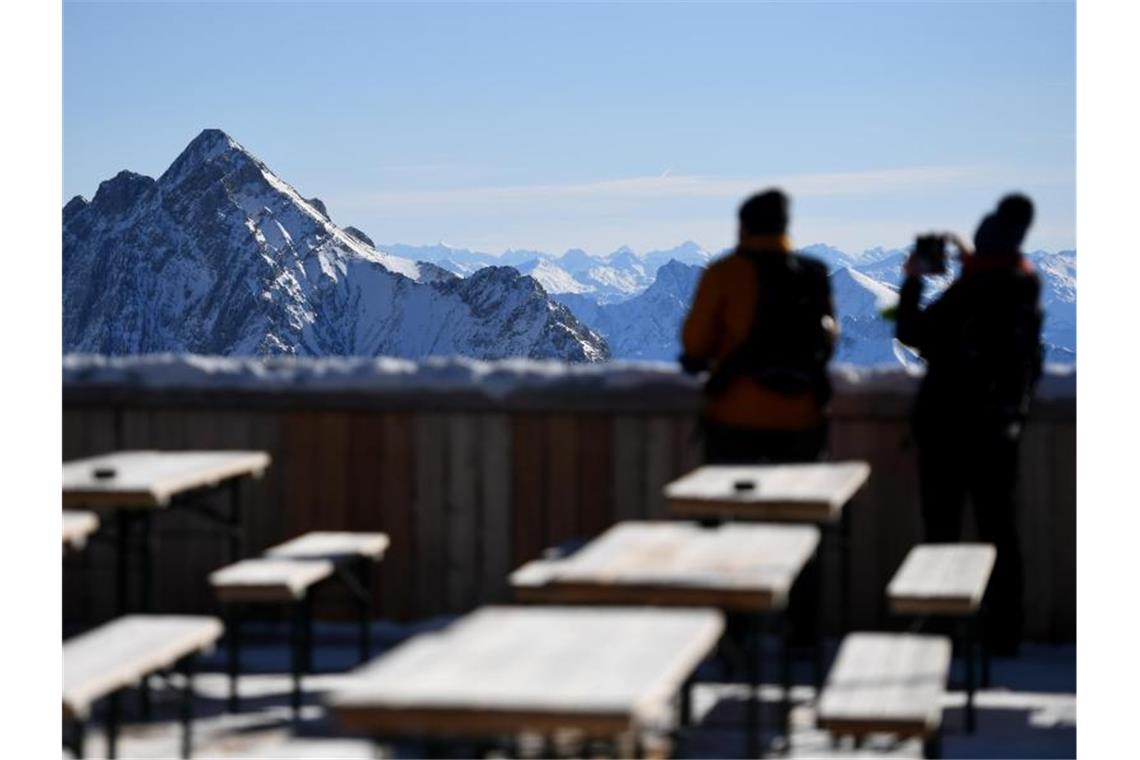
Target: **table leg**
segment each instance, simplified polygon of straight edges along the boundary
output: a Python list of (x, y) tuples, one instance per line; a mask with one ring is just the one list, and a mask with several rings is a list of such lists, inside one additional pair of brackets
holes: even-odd
[(966, 668), (966, 681), (967, 701), (965, 711), (967, 733), (974, 733), (976, 726), (975, 697), (976, 679), (976, 652), (978, 643), (977, 628), (973, 620), (968, 620), (964, 623), (968, 633), (964, 638), (964, 656)]
[(243, 506), (241, 499), (241, 478), (232, 478), (228, 484), (230, 509), (227, 522), (229, 563), (235, 563), (243, 557), (244, 540)]
[(761, 707), (760, 694), (762, 670), (762, 645), (761, 636), (763, 629), (758, 615), (747, 615), (744, 649), (746, 654), (749, 692), (746, 702), (746, 745), (749, 758), (759, 757), (761, 741), (760, 711)]
[(781, 655), (781, 678), (782, 688), (781, 721), (786, 741), (790, 747), (791, 732), (788, 727), (791, 711), (791, 662), (789, 617), (786, 613), (779, 616)]
[(192, 731), (194, 691), (193, 687), (196, 655), (191, 655), (183, 659), (180, 667), (185, 680), (181, 695), (180, 718), (182, 730), (181, 741), (181, 757), (187, 759), (191, 757), (192, 745)]
[[(157, 535), (154, 529), (152, 515), (146, 511), (138, 513), (136, 520), (140, 535), (139, 547), (141, 558), (140, 597), (141, 610), (145, 613), (153, 613), (156, 607), (155, 603), (154, 562), (157, 551)], [(143, 720), (149, 721), (152, 716), (152, 705), (149, 675), (141, 679), (139, 686), (140, 711)]]
[(360, 633), (360, 662), (365, 662), (370, 658), (371, 644), (371, 627), (372, 609), (371, 576), (372, 562), (367, 558), (361, 558), (357, 560), (362, 595), (358, 606)]
[(115, 580), (115, 611), (116, 617), (126, 614), (129, 606), (128, 595), (129, 565), (130, 535), (130, 526), (131, 518), (130, 513), (125, 510), (118, 510), (115, 514), (116, 531), (115, 542), (116, 563)]
[(851, 544), (850, 511), (845, 507), (841, 512), (840, 522), (839, 541), (841, 576), (840, 590), (841, 594), (840, 609), (841, 635), (844, 635), (850, 631), (851, 564)]
[(239, 604), (227, 604), (224, 610), (227, 648), (227, 668), (229, 679), (229, 691), (227, 708), (230, 713), (237, 713), (240, 709), (239, 684), (240, 664), (241, 628), (242, 621), (241, 617), (242, 609)]
[(118, 732), (119, 731), (121, 694), (122, 689), (114, 691), (109, 697), (109, 702), (106, 723), (106, 737), (108, 758), (114, 760), (117, 756)]

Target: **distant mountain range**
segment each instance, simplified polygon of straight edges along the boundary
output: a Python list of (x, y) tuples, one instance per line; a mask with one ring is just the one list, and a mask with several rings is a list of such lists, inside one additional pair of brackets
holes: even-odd
[[(626, 246), (600, 256), (576, 248), (559, 255), (520, 249), (497, 254), (439, 245), (375, 244), (369, 234), (353, 226), (338, 227), (319, 198), (305, 198), (224, 132), (208, 129), (194, 139), (158, 180), (125, 171), (102, 183), (91, 201), (76, 196), (63, 208), (63, 351), (112, 354), (175, 352), (228, 355), (387, 355), (416, 358), (432, 355), (462, 355), (488, 359), (518, 356), (592, 362), (612, 358), (675, 361), (680, 352), (679, 330), (704, 267), (718, 255), (690, 241), (671, 249), (639, 253)], [(880, 312), (895, 302), (907, 249), (875, 248), (856, 255), (819, 243), (800, 250), (827, 263), (842, 333), (835, 360), (864, 365), (910, 363), (918, 359), (893, 339), (893, 326)], [(1076, 252), (1030, 253), (1044, 284), (1045, 336), (1050, 362), (1075, 362)], [(946, 288), (952, 277), (935, 279), (929, 298)]]
[[(442, 243), (434, 246), (381, 245), (382, 250), (414, 260), (433, 262), (457, 274), (468, 275), (490, 264), (509, 265), (537, 280), (547, 292), (608, 341), (613, 358), (675, 361), (680, 352), (679, 330), (701, 272), (708, 262), (728, 251), (713, 253), (690, 241), (671, 249), (639, 253), (625, 246), (605, 255), (593, 255), (576, 248), (559, 255), (530, 250), (510, 250), (500, 255), (450, 247)], [(799, 248), (800, 252), (825, 262), (831, 273), (833, 295), (842, 331), (834, 360), (860, 365), (909, 364), (918, 361), (913, 352), (893, 340), (894, 324), (882, 317), (882, 311), (896, 302), (908, 248), (872, 248), (855, 255), (822, 243)], [(1074, 364), (1076, 353), (1076, 251), (1038, 252), (1026, 254), (1043, 280), (1042, 304), (1046, 314), (1043, 336), (1049, 362)], [(928, 278), (927, 301), (932, 300), (952, 282), (957, 271), (952, 267), (948, 275)]]

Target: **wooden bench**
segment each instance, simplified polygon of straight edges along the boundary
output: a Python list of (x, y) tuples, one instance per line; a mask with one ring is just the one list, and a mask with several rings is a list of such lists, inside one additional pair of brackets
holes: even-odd
[(239, 690), (241, 631), (245, 608), (250, 605), (287, 605), (293, 608), (290, 648), (293, 683), (292, 706), (295, 715), (299, 715), (302, 699), (302, 674), (311, 670), (312, 615), (310, 588), (333, 575), (334, 567), (332, 561), (317, 559), (298, 560), (290, 559), (254, 558), (240, 561), (211, 573), (208, 580), (223, 607), (227, 625), (227, 657), (230, 688), (228, 707), (232, 713), (240, 709)]
[(194, 662), (196, 655), (214, 645), (223, 632), (222, 622), (214, 617), (163, 615), (132, 615), (117, 619), (65, 642), (63, 646), (63, 685), (62, 716), (75, 725), (71, 746), (76, 757), (83, 757), (85, 728), (95, 702), (105, 697), (109, 698), (107, 718), (107, 740), (109, 757), (114, 758), (117, 752), (121, 692), (152, 674), (176, 667), (185, 676), (181, 710), (182, 734), (181, 755), (190, 758)]
[(64, 551), (78, 551), (84, 548), (87, 539), (98, 529), (99, 523), (98, 516), (92, 512), (64, 510), (62, 514), (62, 544)]
[(903, 738), (917, 737), (923, 740), (924, 757), (938, 757), (940, 753), (942, 702), (950, 669), (951, 643), (947, 637), (890, 633), (852, 633), (844, 638), (818, 702), (817, 723), (835, 736), (851, 735), (858, 741), (872, 733), (891, 733)]
[(973, 732), (976, 725), (974, 698), (976, 683), (975, 664), (980, 648), (983, 686), (989, 685), (989, 659), (984, 646), (979, 647), (980, 639), (979, 632), (982, 603), (996, 559), (996, 549), (992, 544), (921, 544), (912, 548), (888, 585), (887, 594), (891, 611), (895, 614), (915, 617), (920, 624), (924, 618), (934, 616), (955, 618), (961, 621), (965, 650), (967, 700), (965, 713), (967, 732)]
[(294, 608), (291, 640), (293, 681), (292, 704), (295, 714), (299, 714), (302, 698), (302, 675), (312, 671), (312, 622), (310, 592), (313, 587), (335, 575), (348, 589), (357, 602), (360, 631), (359, 649), (361, 661), (366, 661), (370, 655), (371, 591), (371, 567), (382, 559), (390, 543), (387, 534), (315, 531), (307, 533), (266, 550), (262, 557), (243, 560), (211, 573), (210, 583), (226, 611), (227, 627), (227, 654), (230, 683), (229, 708), (232, 713), (239, 710), (240, 641), (243, 611), (247, 605), (289, 605)]
[(382, 740), (391, 736), (489, 738), (517, 735), (529, 731), (549, 736), (564, 730), (579, 731), (583, 737), (601, 740), (636, 734), (663, 715), (671, 699), (720, 637), (724, 626), (722, 613), (714, 610), (603, 607), (482, 607), (442, 629), (413, 637), (352, 674), (328, 700), (334, 716), (343, 728)]

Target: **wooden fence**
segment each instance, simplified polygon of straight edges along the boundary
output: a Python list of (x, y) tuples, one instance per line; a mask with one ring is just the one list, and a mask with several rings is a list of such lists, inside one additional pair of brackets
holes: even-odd
[[(268, 450), (274, 461), (264, 480), (245, 483), (249, 555), (300, 532), (315, 529), (376, 530), (388, 533), (393, 543), (376, 582), (377, 603), (384, 617), (407, 619), (464, 611), (482, 603), (508, 601), (507, 575), (513, 568), (563, 540), (596, 534), (618, 519), (667, 517), (661, 486), (698, 464), (699, 452), (693, 435), (699, 398), (696, 393), (595, 393), (586, 398), (553, 388), (527, 398), (495, 400), (468, 394), (410, 394), (197, 390), (64, 386), (63, 453), (64, 460), (125, 448), (181, 449), (244, 448)], [(916, 476), (906, 417), (910, 394), (897, 391), (851, 394), (840, 390), (835, 401), (831, 445), (833, 459), (865, 459), (872, 465), (872, 479), (853, 504), (853, 622), (862, 627), (889, 625), (882, 601), (885, 584), (919, 534)], [(1027, 635), (1060, 642), (1075, 640), (1075, 399), (1063, 397), (1039, 403), (1025, 434), (1020, 492), (1022, 540), (1026, 565)], [(224, 561), (223, 541), (211, 538), (192, 516), (173, 512), (159, 520), (161, 549), (156, 581), (161, 611), (207, 611), (216, 608), (204, 578)], [(108, 548), (96, 542), (90, 550), (88, 583), (96, 616), (109, 613), (112, 565)], [(318, 615), (335, 618), (348, 613), (347, 599), (331, 590), (318, 605)], [(76, 583), (65, 583), (65, 608), (76, 604)]]

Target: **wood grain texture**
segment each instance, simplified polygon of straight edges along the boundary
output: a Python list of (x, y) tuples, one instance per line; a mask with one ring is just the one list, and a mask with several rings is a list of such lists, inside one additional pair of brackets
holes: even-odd
[(474, 607), (477, 601), (479, 575), (477, 571), (479, 545), (475, 537), (479, 535), (480, 511), (478, 436), (477, 418), (473, 415), (448, 415), (448, 449), (446, 481), (447, 597), (449, 610), (466, 611)]
[(510, 577), (517, 598), (526, 602), (577, 604), (647, 604), (667, 606), (708, 606), (743, 612), (782, 610), (788, 604), (788, 592), (819, 544), (821, 532), (813, 525), (778, 525), (726, 524), (711, 528), (684, 522), (621, 522), (569, 557), (528, 563)]
[[(675, 516), (716, 516), (739, 519), (804, 522), (835, 522), (844, 506), (865, 483), (870, 473), (870, 466), (865, 462), (827, 462), (779, 465), (723, 466), (703, 466), (666, 486), (665, 495)], [(750, 490), (736, 490), (733, 485), (739, 482), (748, 482), (754, 487)]]
[(448, 538), (446, 522), (446, 481), (448, 448), (446, 415), (430, 414), (416, 417), (414, 431), (415, 522), (416, 568), (416, 614), (422, 616), (438, 614), (447, 609), (447, 566)]
[(712, 610), (601, 609), (546, 607), (483, 607), (442, 630), (414, 637), (350, 675), (349, 684), (328, 699), (339, 724), (349, 730), (386, 734), (442, 734), (485, 735), (560, 728), (577, 728), (592, 736), (620, 734), (650, 717), (660, 715), (683, 681), (714, 646), (724, 628), (721, 614)]
[[(146, 508), (165, 507), (175, 495), (199, 488), (211, 486), (229, 479), (247, 476), (260, 476), (270, 464), (268, 453), (252, 451), (124, 451), (66, 462), (63, 468), (63, 506), (81, 506), (93, 509), (128, 507)], [(95, 469), (110, 468), (115, 476), (108, 478), (96, 478)]]
[(480, 577), (479, 602), (484, 603), (507, 601), (509, 595), (507, 580), (512, 560), (512, 527), (513, 503), (511, 467), (513, 457), (510, 418), (505, 415), (482, 415), (479, 420), (479, 440), (480, 494), (482, 505), (482, 518), (479, 537)]
[(711, 529), (687, 522), (629, 522), (621, 522), (580, 550), (562, 559), (537, 560), (525, 565), (510, 578), (518, 600), (536, 602), (682, 606), (708, 606), (735, 611), (764, 612), (786, 608), (788, 591), (819, 543), (819, 530), (815, 526), (781, 525), (725, 524)]
[(63, 718), (86, 717), (92, 702), (121, 688), (133, 684), (144, 676), (169, 667), (183, 657), (210, 648), (221, 636), (223, 629), (221, 621), (214, 617), (180, 616), (132, 615), (117, 619), (65, 642), (63, 646)]
[(538, 415), (526, 414), (512, 418), (512, 451), (513, 455), (512, 486), (513, 501), (512, 565), (537, 557), (544, 547), (546, 532), (545, 526), (546, 466), (545, 444), (542, 418)]
[(940, 727), (942, 710), (941, 702), (949, 673), (951, 654), (950, 640), (945, 637), (880, 633), (853, 633), (845, 637), (825, 683), (819, 702), (817, 720), (820, 726), (836, 734), (861, 736), (878, 732), (894, 733), (905, 736), (928, 736)]
[(992, 544), (923, 544), (913, 547), (886, 589), (894, 614), (913, 615), (972, 615), (978, 611), (990, 578), (997, 552)]
[(640, 519), (646, 517), (646, 420), (643, 416), (617, 415), (612, 422), (614, 463), (613, 470), (613, 516), (615, 520)]

